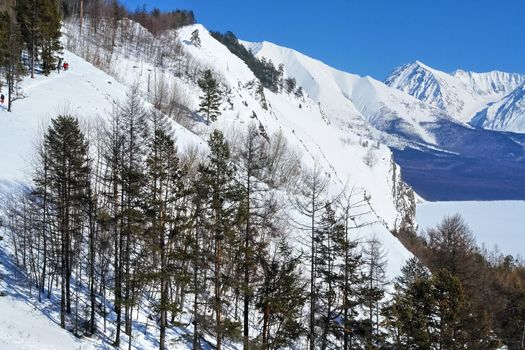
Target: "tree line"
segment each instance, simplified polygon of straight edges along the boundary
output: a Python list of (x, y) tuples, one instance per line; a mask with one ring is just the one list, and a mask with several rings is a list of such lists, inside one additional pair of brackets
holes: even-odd
[[(60, 325), (80, 336), (105, 332), (111, 319), (115, 319), (114, 345), (118, 347), (126, 340), (131, 341), (134, 328), (133, 314), (140, 306), (152, 305), (149, 310), (159, 329), (159, 349), (167, 348), (166, 330), (178, 324), (181, 315), (190, 315), (193, 347), (199, 349), (211, 338), (219, 350), (225, 342), (242, 342), (245, 349), (277, 349), (308, 341), (311, 347), (329, 349), (345, 343), (352, 348), (374, 342), (378, 308), (386, 284), (384, 280), (384, 258), (377, 243), (362, 243), (368, 249), (360, 250), (350, 211), (366, 204), (352, 196), (329, 201), (326, 187), (328, 181), (319, 168), (302, 173), (300, 161), (281, 134), (272, 135), (269, 142), (254, 124), (235, 141), (229, 142), (221, 132), (214, 130), (208, 138), (209, 153), (203, 156), (194, 151), (179, 154), (167, 120), (154, 110), (146, 110), (135, 87), (126, 101), (118, 106), (101, 129), (87, 129), (74, 117), (62, 114), (53, 120), (43, 135), (33, 165), (33, 182), (4, 204), (3, 218), (17, 263), (32, 281), (39, 299), (59, 295)], [(292, 205), (308, 219), (296, 228), (311, 233), (303, 244), (294, 243), (287, 213), (290, 202), (281, 194), (283, 189), (299, 195)], [(359, 310), (366, 310), (371, 314), (365, 320)], [(305, 260), (313, 269), (307, 272), (303, 270)]]
[[(411, 331), (398, 339), (401, 345), (430, 349), (435, 342), (448, 349), (464, 348), (471, 349), (497, 349), (505, 345), (509, 349), (525, 349), (525, 265), (522, 261), (512, 256), (479, 248), (476, 244), (471, 231), (459, 215), (445, 218), (437, 228), (429, 230), (425, 235), (419, 236), (412, 230), (402, 230), (396, 233), (400, 240), (420, 259), (412, 261), (405, 269), (402, 278), (397, 281), (395, 289), (400, 296), (389, 312), (395, 316), (389, 326), (399, 328), (400, 318), (412, 321)], [(441, 333), (433, 332), (436, 325), (440, 326), (447, 323), (446, 329)], [(443, 301), (444, 295), (449, 300)]]
[(279, 92), (284, 91), (288, 93), (293, 93), (299, 97), (302, 97), (303, 93), (302, 87), (298, 86), (295, 78), (285, 76), (284, 65), (280, 64), (277, 68), (272, 61), (265, 58), (264, 57), (260, 59), (254, 56), (253, 53), (240, 43), (238, 39), (233, 32), (228, 31), (224, 34), (216, 31), (211, 31), (210, 33), (213, 37), (224, 45), (234, 54), (244, 61), (250, 69), (259, 80), (261, 82), (262, 86), (274, 92)]
[(36, 69), (40, 68), (44, 75), (48, 75), (56, 66), (61, 48), (60, 43), (61, 16), (59, 0), (19, 0), (6, 3), (0, 12), (0, 35), (2, 39), (0, 43), (0, 71), (7, 87), (7, 98), (8, 110), (11, 111), (12, 102), (15, 98), (18, 83), (28, 71), (33, 79)]
[[(154, 110), (145, 110), (136, 88), (131, 90), (127, 100), (118, 106), (101, 129), (84, 128), (76, 118), (68, 115), (57, 116), (45, 132), (36, 153), (32, 183), (4, 205), (3, 218), (17, 263), (32, 281), (39, 300), (58, 293), (60, 302), (60, 325), (83, 337), (106, 331), (108, 322), (116, 321), (113, 343), (117, 347), (137, 333), (133, 312), (145, 304), (158, 329), (159, 349), (167, 349), (167, 329), (179, 325), (182, 314), (191, 318), (192, 346), (197, 350), (211, 340), (218, 349), (231, 342), (243, 343), (243, 349), (277, 349), (298, 346), (313, 349), (460, 349), (490, 349), (505, 344), (511, 349), (520, 349), (523, 323), (523, 268), (510, 258), (497, 266), (499, 286), (509, 286), (504, 298), (485, 307), (501, 306), (502, 328), (492, 322), (488, 310), (481, 314), (471, 306), (487, 295), (473, 292), (472, 288), (488, 292), (489, 286), (475, 283), (479, 272), (474, 271), (465, 251), (468, 230), (459, 217), (448, 218), (430, 234), (433, 259), (429, 269), (415, 258), (408, 262), (395, 282), (386, 278), (386, 253), (377, 239), (359, 240), (370, 200), (362, 193), (342, 194), (333, 198), (328, 193), (329, 180), (319, 167), (303, 171), (299, 160), (279, 133), (266, 140), (254, 124), (230, 142), (219, 130), (212, 131), (208, 140), (209, 152), (205, 155), (191, 149), (180, 155), (166, 119)], [(291, 210), (301, 214), (292, 220), (287, 214)]]

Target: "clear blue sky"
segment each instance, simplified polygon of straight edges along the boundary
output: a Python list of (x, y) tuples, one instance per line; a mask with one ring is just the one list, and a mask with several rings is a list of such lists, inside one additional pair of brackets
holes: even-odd
[(197, 20), (209, 29), (223, 31), (232, 30), (239, 38), (251, 41), (267, 40), (283, 46), (291, 47), (340, 69), (362, 75), (370, 75), (378, 79), (384, 79), (394, 67), (417, 59), (435, 68), (450, 71), (460, 68), (477, 71), (499, 70), (525, 73), (525, 0), (301, 0), (122, 0), (131, 10), (145, 4), (148, 9), (156, 7), (165, 10), (178, 8), (191, 9), (195, 12)]

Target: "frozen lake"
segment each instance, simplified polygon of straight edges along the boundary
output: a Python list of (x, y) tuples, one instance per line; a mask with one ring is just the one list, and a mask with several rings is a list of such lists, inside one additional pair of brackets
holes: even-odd
[(490, 201), (486, 202), (466, 201), (461, 201), (457, 202), (429, 202), (418, 204), (416, 218), (419, 225), (419, 231), (425, 230), (437, 226), (445, 216), (453, 215), (457, 213), (461, 215), (472, 231), (476, 239), (479, 246), (483, 245), (489, 249), (495, 246), (504, 254), (520, 255), (521, 257), (525, 257), (525, 201)]

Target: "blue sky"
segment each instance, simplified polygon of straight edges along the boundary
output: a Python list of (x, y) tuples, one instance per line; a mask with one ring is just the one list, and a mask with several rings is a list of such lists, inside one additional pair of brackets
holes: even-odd
[(498, 70), (525, 73), (525, 0), (301, 0), (136, 0), (123, 0), (131, 10), (145, 4), (148, 9), (156, 7), (165, 10), (180, 8), (193, 9), (198, 21), (209, 29), (222, 31), (231, 30), (240, 38), (252, 41), (265, 40), (296, 49), (337, 68), (362, 75), (370, 75), (378, 79), (384, 79), (394, 67), (417, 59), (435, 68), (447, 71), (459, 69), (478, 71)]

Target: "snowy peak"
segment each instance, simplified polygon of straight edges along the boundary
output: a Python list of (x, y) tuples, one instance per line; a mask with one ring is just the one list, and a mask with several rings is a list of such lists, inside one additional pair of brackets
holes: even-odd
[(364, 77), (335, 69), (318, 60), (307, 56), (297, 51), (266, 42), (260, 43), (244, 43), (247, 48), (251, 49), (257, 57), (268, 59), (277, 64), (283, 64), (288, 75), (296, 78), (297, 82), (320, 107), (330, 120), (342, 126), (347, 126), (360, 121), (364, 124), (368, 124), (381, 131), (391, 131), (396, 130), (414, 140), (433, 144), (435, 141), (433, 136), (425, 130), (424, 123), (432, 123), (443, 118), (450, 119), (443, 111), (419, 100), (402, 91), (388, 86), (368, 76)]
[(493, 71), (485, 73), (479, 73), (460, 70), (456, 70), (452, 75), (474, 89), (474, 91), (480, 95), (507, 94), (518, 87), (525, 82), (525, 74), (511, 73), (497, 71)]
[(434, 69), (419, 61), (396, 68), (385, 81), (387, 85), (405, 92), (424, 102), (428, 103), (443, 110), (463, 122), (468, 122), (478, 112), (483, 109), (489, 104), (498, 101), (525, 81), (525, 75), (494, 71), (486, 73), (479, 73), (457, 70), (451, 74)]
[(389, 86), (405, 92), (424, 102), (428, 103), (443, 110), (449, 114), (464, 122), (468, 121), (475, 109), (483, 107), (483, 101), (479, 101), (471, 92), (471, 89), (462, 81), (444, 72), (433, 69), (418, 61), (395, 69), (385, 82)]
[(509, 94), (499, 101), (492, 104), (480, 112), (472, 119), (471, 123), (473, 126), (495, 130), (521, 132), (525, 132), (525, 84), (522, 84)]

